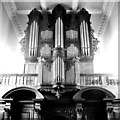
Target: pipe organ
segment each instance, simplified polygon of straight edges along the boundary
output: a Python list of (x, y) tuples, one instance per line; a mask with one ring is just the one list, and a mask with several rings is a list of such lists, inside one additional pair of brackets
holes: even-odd
[[(22, 50), (25, 55), (25, 67), (24, 74), (6, 74), (0, 75), (0, 80), (1, 90), (5, 87), (5, 90), (1, 92), (0, 109), (0, 120), (23, 120), (27, 119), (32, 120), (73, 120), (109, 120), (120, 118), (120, 106), (120, 99), (118, 99), (119, 95), (117, 95), (119, 82), (115, 76), (106, 74), (91, 74), (93, 71), (93, 67), (94, 53), (96, 49), (98, 41), (94, 38), (92, 29), (90, 23), (90, 14), (83, 8), (77, 11), (73, 10), (66, 5), (61, 5), (59, 4), (52, 9), (41, 10), (33, 9), (28, 16), (29, 19), (28, 26), (25, 32), (25, 37), (21, 40)], [(52, 8), (54, 5), (52, 2)], [(112, 93), (113, 89), (115, 91)]]
[[(25, 73), (30, 73), (26, 71), (32, 71), (34, 66), (35, 69), (36, 67), (36, 73), (41, 74), (38, 76), (44, 76), (40, 77), (42, 82), (38, 82), (45, 85), (46, 84), (54, 86), (52, 87), (56, 89), (59, 95), (58, 89), (62, 86), (62, 90), (63, 89), (65, 85), (72, 84), (76, 85), (78, 80), (81, 77), (76, 77), (72, 80), (67, 78), (72, 78), (72, 76), (79, 76), (80, 73), (85, 73), (87, 69), (87, 73), (91, 73), (93, 67), (94, 49), (98, 42), (93, 36), (92, 27), (91, 29), (90, 20), (90, 16), (91, 16), (83, 7), (80, 11), (76, 11), (76, 12), (72, 10), (68, 12), (67, 9), (62, 6), (63, 5), (58, 4), (51, 12), (48, 10), (42, 11), (36, 10), (38, 9), (33, 9), (28, 16), (29, 20), (26, 34), (25, 38), (21, 40), (22, 45), (25, 49), (24, 51), (26, 59), (26, 60)], [(42, 64), (42, 73), (40, 73), (37, 69), (36, 65), (41, 66)], [(39, 58), (41, 59), (40, 62), (38, 62)], [(76, 71), (78, 69), (81, 71)], [(33, 65), (33, 67), (29, 67)], [(49, 76), (47, 77), (43, 77), (45, 76)], [(77, 67), (79, 66), (80, 68)]]

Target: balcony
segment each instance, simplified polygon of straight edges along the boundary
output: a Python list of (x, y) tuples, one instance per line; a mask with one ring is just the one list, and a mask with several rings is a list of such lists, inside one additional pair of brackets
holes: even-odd
[[(38, 74), (0, 74), (0, 86), (9, 86), (16, 87), (23, 86), (36, 87), (38, 86), (39, 88), (40, 83), (45, 85), (44, 80), (40, 80), (38, 77)], [(108, 74), (80, 74), (80, 80), (76, 80), (73, 82), (71, 82), (75, 84), (73, 85), (84, 86), (99, 86), (105, 88), (107, 86), (116, 85), (114, 86), (118, 85), (116, 86), (120, 85), (120, 80), (119, 82), (117, 76)], [(67, 80), (66, 83), (64, 84), (67, 84)]]

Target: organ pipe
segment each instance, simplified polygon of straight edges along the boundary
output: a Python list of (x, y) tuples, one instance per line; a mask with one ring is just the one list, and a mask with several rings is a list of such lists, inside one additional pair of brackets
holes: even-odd
[(63, 23), (61, 19), (61, 47), (63, 48), (64, 47), (63, 36), (63, 29), (64, 31), (63, 27)]
[(63, 36), (63, 23), (60, 17), (58, 17), (57, 21), (56, 19), (55, 28), (55, 48), (59, 47), (62, 48), (64, 47)]
[(86, 27), (87, 35), (88, 47), (88, 55), (90, 55), (90, 44), (89, 37), (88, 28), (88, 24), (86, 22)]
[(81, 41), (82, 53), (83, 56), (85, 52), (84, 49), (84, 44), (83, 31), (83, 26), (81, 22), (80, 29)]
[(56, 25), (58, 24), (56, 20), (55, 26), (55, 47), (57, 47), (57, 42), (56, 41), (58, 41), (57, 35), (58, 31), (57, 32), (58, 28), (57, 30), (58, 26)]
[(83, 19), (83, 23), (82, 21), (83, 25), (84, 33), (84, 40), (85, 48), (84, 46), (85, 51), (85, 55), (87, 55), (87, 45), (86, 32), (85, 21)]
[(89, 40), (89, 35), (88, 31), (89, 33), (88, 28), (88, 23), (84, 20), (83, 20), (80, 25), (80, 30), (81, 44), (82, 52), (82, 56), (89, 56), (90, 54), (90, 40), (89, 42), (90, 38)]
[(32, 43), (31, 47), (32, 51), (32, 56), (34, 56), (34, 42), (35, 34), (34, 36), (35, 30), (35, 20), (33, 23), (32, 36)]
[(38, 23), (34, 20), (31, 25), (30, 28), (30, 32), (29, 45), (29, 57), (37, 57), (37, 53), (38, 41)]
[(32, 38), (31, 40), (32, 32), (33, 27), (32, 29), (33, 25), (31, 25), (30, 27), (30, 31), (29, 44), (29, 56), (31, 56), (31, 46)]
[(58, 32), (57, 35), (58, 39), (57, 44), (58, 42), (58, 47), (62, 47), (60, 45), (61, 38), (60, 40), (61, 35), (60, 30), (61, 32), (60, 20), (60, 16), (57, 21), (58, 21), (58, 29), (57, 27)]

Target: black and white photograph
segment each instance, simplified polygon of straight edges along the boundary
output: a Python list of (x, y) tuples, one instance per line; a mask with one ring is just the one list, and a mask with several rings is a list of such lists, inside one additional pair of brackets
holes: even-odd
[(0, 120), (120, 120), (120, 79), (118, 67), (118, 46), (119, 34), (118, 32), (120, 16), (120, 4), (119, 0), (23, 0), (0, 0)]

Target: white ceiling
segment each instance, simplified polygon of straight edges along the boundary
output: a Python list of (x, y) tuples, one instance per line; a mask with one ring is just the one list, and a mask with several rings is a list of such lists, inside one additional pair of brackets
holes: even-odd
[(10, 19), (13, 24), (13, 25), (18, 36), (19, 37), (23, 37), (24, 35), (24, 30), (26, 29), (28, 20), (27, 15), (30, 11), (34, 8), (40, 9), (42, 6), (42, 9), (46, 9), (47, 8), (52, 9), (59, 3), (63, 4), (66, 8), (73, 8), (75, 11), (78, 7), (80, 9), (84, 7), (84, 8), (88, 10), (88, 11), (91, 15), (92, 28), (96, 31), (95, 32), (96, 36), (99, 37), (102, 35), (102, 31), (103, 32), (108, 21), (114, 5), (114, 2), (108, 2), (111, 0), (33, 0), (24, 0), (24, 2), (23, 2), (20, 0), (3, 0), (4, 5)]

